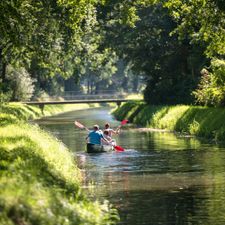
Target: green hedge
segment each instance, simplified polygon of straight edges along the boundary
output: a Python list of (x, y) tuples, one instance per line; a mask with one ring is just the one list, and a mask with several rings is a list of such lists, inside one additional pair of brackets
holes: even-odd
[(225, 108), (215, 108), (211, 107), (191, 106), (184, 105), (168, 106), (160, 106), (148, 105), (142, 102), (135, 101), (137, 102), (132, 101), (124, 104), (119, 108), (116, 109), (113, 113), (116, 118), (120, 120), (127, 119), (131, 122), (145, 127), (153, 128), (164, 129), (172, 131), (176, 131), (190, 134), (198, 136), (210, 138), (214, 138), (217, 140), (225, 140)]

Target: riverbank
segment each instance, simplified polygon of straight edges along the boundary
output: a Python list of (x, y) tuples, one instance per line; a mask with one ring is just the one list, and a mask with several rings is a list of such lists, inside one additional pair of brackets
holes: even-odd
[[(26, 120), (37, 118), (43, 116), (39, 108), (18, 104), (0, 105), (0, 108), (0, 185), (0, 224), (65, 224), (115, 224), (118, 219), (117, 212), (106, 203), (92, 202), (86, 198), (80, 187), (82, 178), (72, 153), (57, 139), (35, 125), (28, 124)], [(57, 112), (61, 112), (62, 108), (53, 106), (45, 108), (45, 115), (53, 114)]]
[(140, 126), (148, 128), (162, 129), (170, 131), (174, 131), (197, 136), (202, 137), (218, 140), (224, 140), (225, 136), (225, 108), (218, 108), (195, 106), (182, 105), (170, 106), (154, 106), (148, 105), (141, 101), (131, 101), (124, 104), (119, 108), (116, 109), (113, 113), (116, 119), (120, 120), (127, 119), (131, 122)]

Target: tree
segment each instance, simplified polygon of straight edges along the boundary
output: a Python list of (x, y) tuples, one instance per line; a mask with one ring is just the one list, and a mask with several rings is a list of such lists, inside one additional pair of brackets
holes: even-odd
[[(203, 55), (204, 46), (191, 46), (187, 40), (179, 41), (177, 35), (170, 36), (170, 34), (177, 26), (176, 22), (169, 16), (168, 11), (159, 4), (151, 6), (143, 7), (141, 6), (137, 7), (137, 13), (139, 20), (135, 22), (135, 27), (133, 28), (126, 25), (119, 25), (112, 22), (110, 16), (106, 12), (104, 21), (108, 21), (106, 25), (105, 24), (106, 36), (105, 43), (108, 43), (126, 63), (130, 63), (135, 74), (145, 74), (145, 79), (147, 84), (145, 92), (145, 99), (147, 102), (156, 104), (163, 103), (190, 103), (193, 98), (191, 95), (192, 90), (197, 84), (198, 80), (198, 76), (201, 66), (205, 62), (205, 58)], [(113, 8), (115, 7), (111, 7), (112, 10), (108, 10), (109, 12), (114, 13)]]
[(36, 81), (30, 77), (30, 74), (23, 68), (13, 68), (12, 66), (8, 66), (7, 70), (8, 80), (10, 83), (11, 88), (12, 86), (12, 100), (15, 101), (24, 101), (28, 100), (33, 96), (34, 90), (34, 84)]
[(177, 33), (182, 40), (188, 36), (192, 43), (206, 43), (206, 55), (211, 58), (212, 57), (223, 57), (225, 53), (225, 32), (224, 28), (225, 10), (221, 0), (198, 0), (192, 1), (178, 0), (166, 0), (162, 2), (166, 8), (168, 8), (170, 13), (177, 22), (177, 26), (173, 33)]
[(223, 60), (213, 59), (211, 63), (211, 68), (209, 69), (204, 68), (201, 72), (202, 76), (201, 80), (198, 86), (198, 87), (193, 93), (196, 98), (197, 103), (210, 106), (225, 106), (225, 61)]
[(199, 86), (193, 94), (196, 98), (197, 102), (202, 104), (209, 105), (224, 105), (225, 89), (221, 85), (221, 83), (216, 81), (221, 80), (222, 74), (220, 73), (225, 73), (224, 69), (225, 43), (225, 31), (224, 27), (225, 15), (225, 8), (222, 0), (205, 0), (187, 1), (181, 0), (177, 1), (171, 0), (164, 1), (164, 6), (169, 9), (170, 13), (177, 22), (177, 26), (173, 33), (177, 33), (180, 39), (182, 40), (187, 37), (190, 39), (190, 43), (202, 43), (206, 46), (205, 50), (205, 54), (211, 61), (210, 71), (206, 72), (207, 70), (203, 69), (202, 75)]
[(65, 65), (64, 60), (66, 56), (71, 62), (74, 58), (74, 52), (70, 51), (73, 45), (73, 50), (79, 48), (80, 37), (83, 35), (82, 30), (82, 24), (86, 17), (86, 12), (89, 6), (94, 6), (96, 1), (81, 1), (80, 2), (74, 1), (52, 0), (48, 1), (42, 0), (37, 1), (27, 0), (8, 0), (0, 2), (0, 68), (1, 73), (0, 78), (3, 85), (7, 85), (6, 78), (6, 68), (9, 64), (22, 67), (29, 69), (30, 62), (34, 60), (40, 68), (49, 70), (49, 75), (52, 76), (59, 73), (63, 76), (70, 76), (65, 69)]

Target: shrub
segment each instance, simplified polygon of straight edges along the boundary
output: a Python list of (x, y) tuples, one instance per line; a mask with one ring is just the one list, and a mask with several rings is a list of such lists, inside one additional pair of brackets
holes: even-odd
[(13, 89), (12, 100), (23, 101), (29, 100), (32, 96), (34, 92), (34, 84), (35, 80), (30, 77), (30, 75), (25, 68), (15, 68), (11, 66), (10, 65), (7, 69), (7, 80), (8, 78), (12, 91)]
[(211, 73), (210, 70), (204, 69), (201, 72), (202, 76), (198, 87), (193, 93), (196, 99), (196, 102), (204, 105), (211, 106), (224, 106), (225, 104), (225, 61), (223, 60), (214, 59), (211, 63)]

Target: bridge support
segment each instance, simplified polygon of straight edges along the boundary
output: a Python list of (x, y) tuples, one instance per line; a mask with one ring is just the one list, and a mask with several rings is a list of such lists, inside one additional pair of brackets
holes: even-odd
[(121, 103), (119, 100), (117, 103), (118, 108), (119, 106), (120, 108)]
[(44, 113), (44, 106), (46, 106), (42, 103), (43, 104), (39, 104), (39, 107), (43, 115)]

